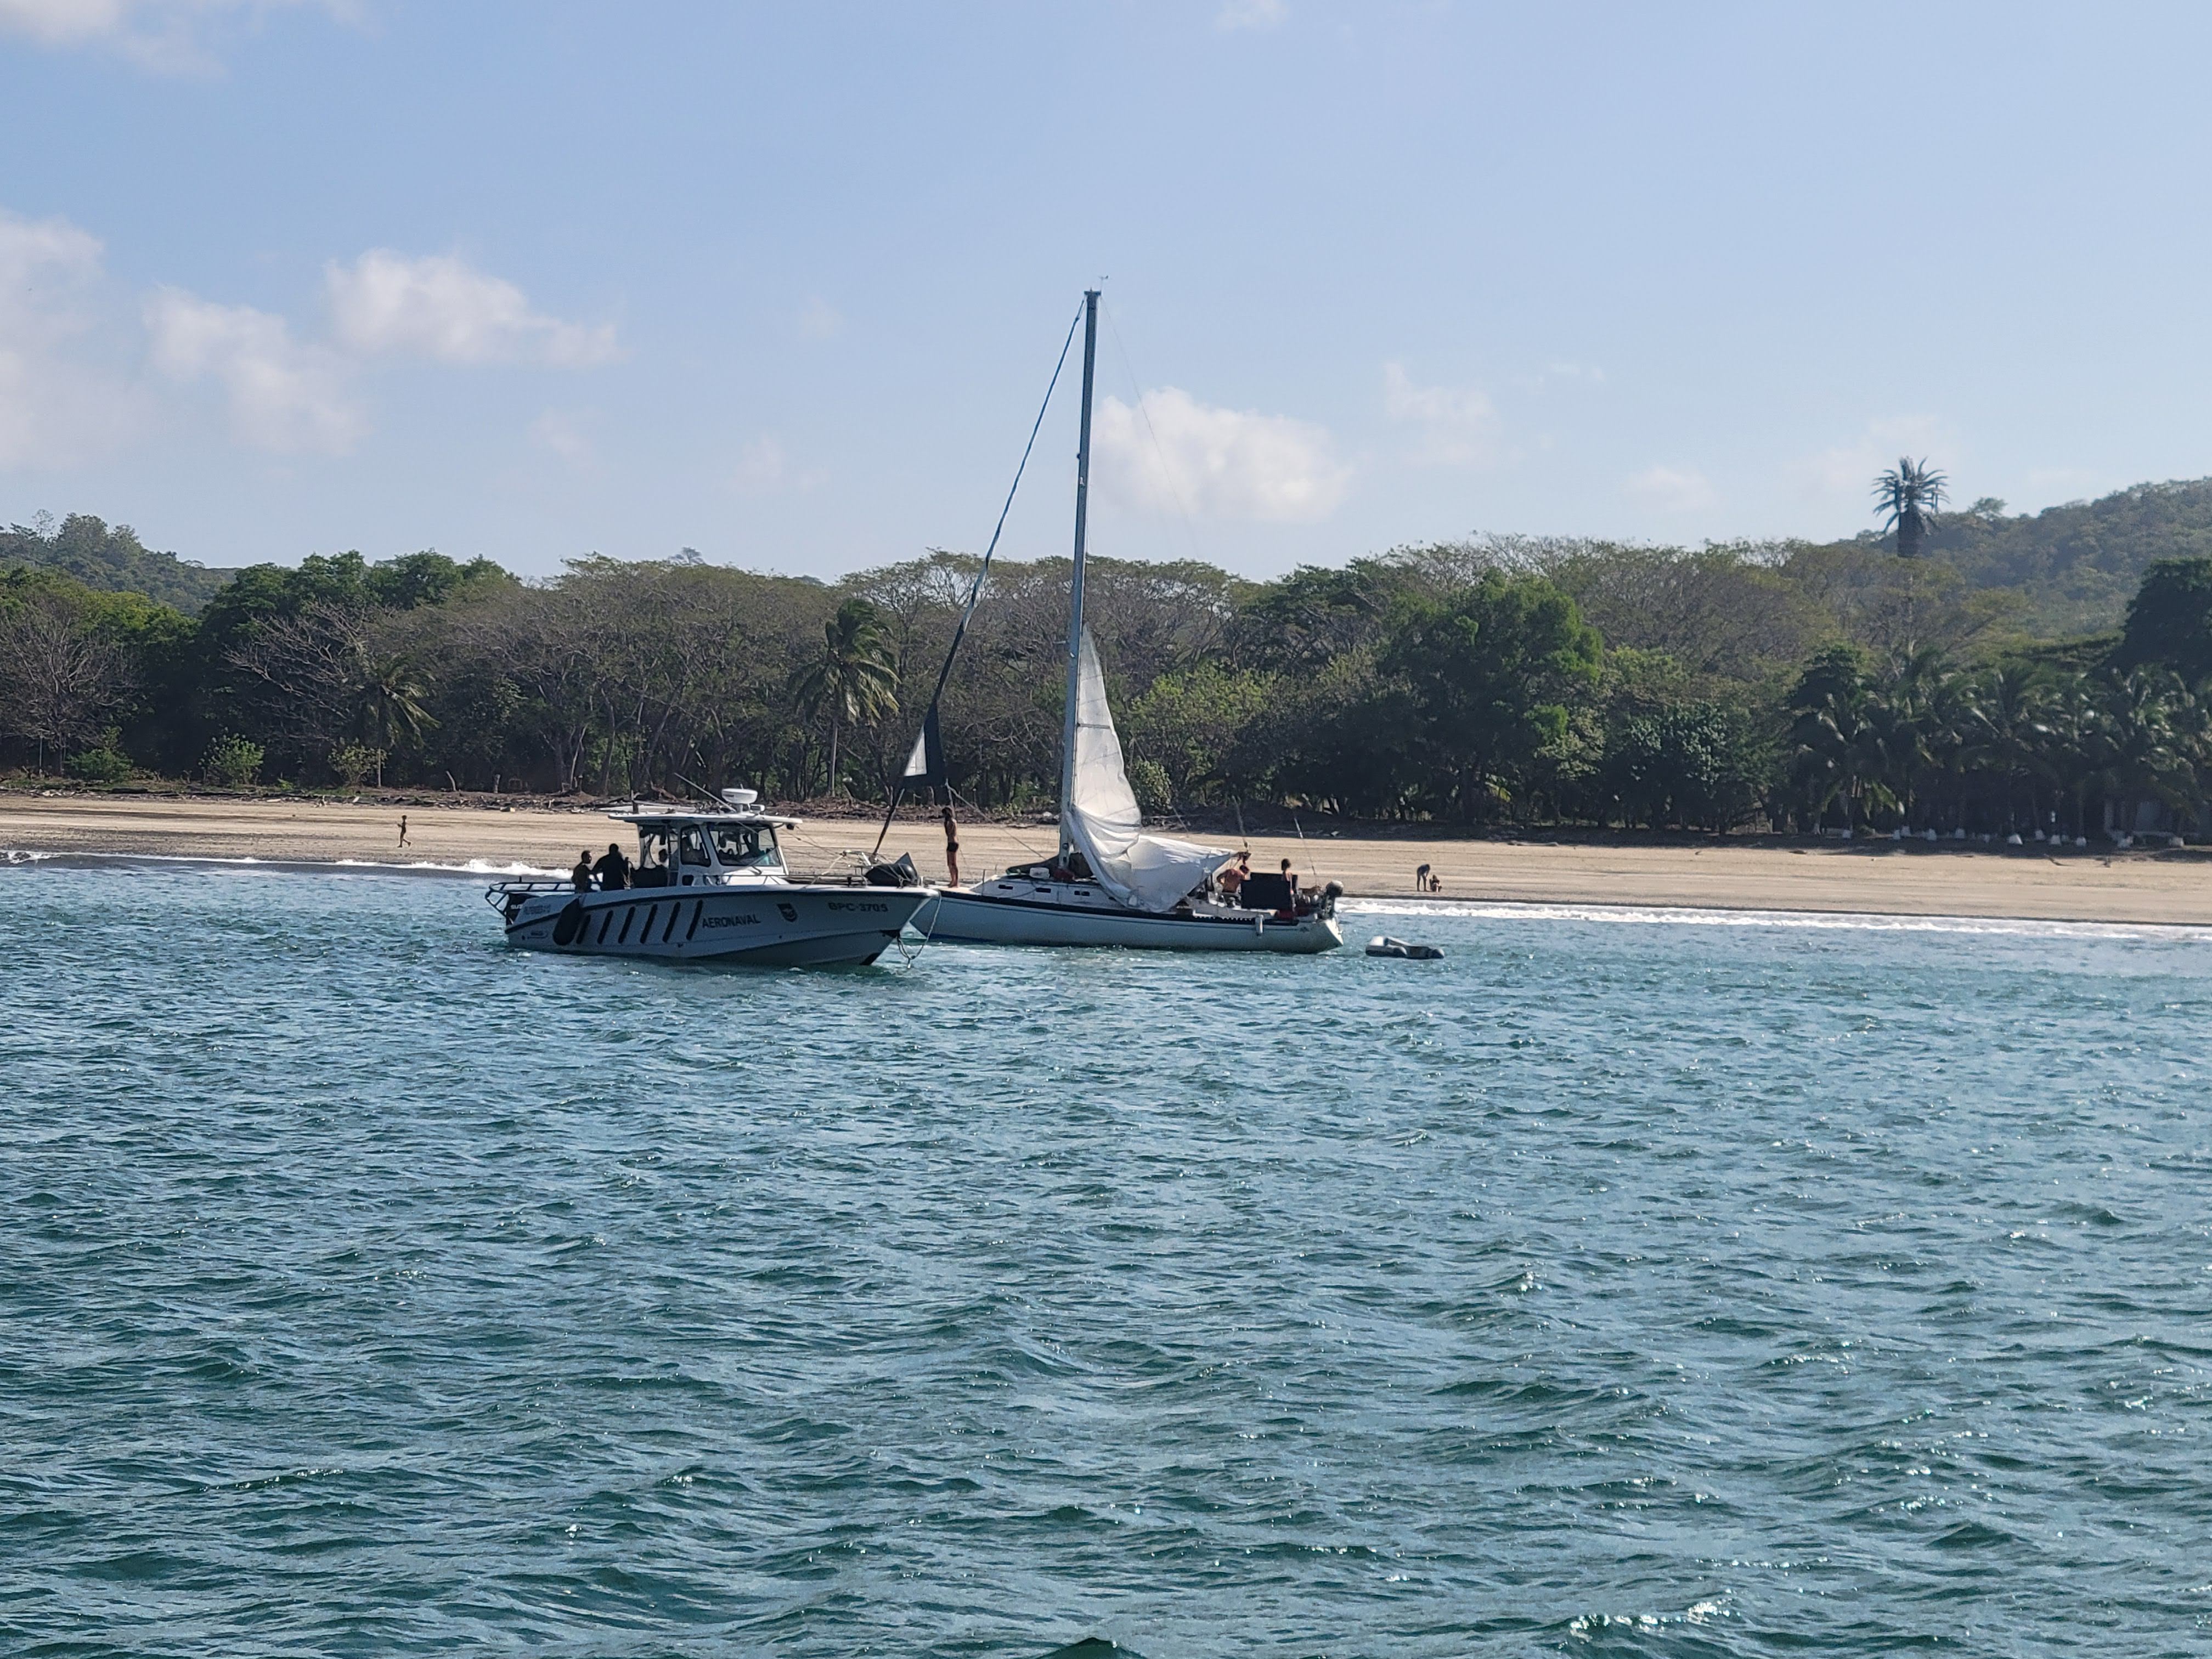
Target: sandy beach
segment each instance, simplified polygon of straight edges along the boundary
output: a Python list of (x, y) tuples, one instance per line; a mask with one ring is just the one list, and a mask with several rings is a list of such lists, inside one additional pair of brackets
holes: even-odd
[[(1425, 861), (1443, 878), (1444, 900), (1935, 915), (2212, 926), (2212, 858), (2197, 853), (1998, 849), (1973, 846), (1876, 843), (1796, 845), (1756, 838), (1711, 842), (1430, 838), (1343, 834), (1250, 838), (1256, 868), (1289, 856), (1302, 873), (1340, 883), (1355, 897), (1413, 897), (1413, 870)], [(128, 854), (271, 861), (566, 868), (586, 847), (603, 848), (619, 829), (593, 811), (523, 805), (405, 805), (276, 798), (248, 800), (0, 793), (0, 849), (53, 853)], [(1049, 827), (963, 826), (963, 874), (969, 879), (1052, 848)], [(875, 838), (873, 819), (811, 818), (787, 839), (795, 870), (826, 870), (842, 853), (865, 851)], [(885, 852), (908, 852), (931, 880), (945, 878), (943, 839), (934, 823), (911, 817), (893, 827)], [(407, 848), (397, 844), (402, 811), (410, 824)]]

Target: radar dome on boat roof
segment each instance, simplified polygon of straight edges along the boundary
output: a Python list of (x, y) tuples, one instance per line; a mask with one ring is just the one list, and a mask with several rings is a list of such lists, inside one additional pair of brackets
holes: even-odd
[(726, 787), (720, 792), (722, 799), (730, 805), (741, 807), (754, 805), (759, 798), (757, 791), (746, 788)]

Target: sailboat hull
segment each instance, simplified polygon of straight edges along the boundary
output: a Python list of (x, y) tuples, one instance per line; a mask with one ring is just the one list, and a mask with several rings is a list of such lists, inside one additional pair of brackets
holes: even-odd
[(1344, 941), (1334, 917), (1314, 913), (1285, 921), (1270, 914), (1213, 908), (1211, 914), (1161, 915), (1131, 910), (1115, 904), (1045, 896), (1006, 896), (953, 889), (942, 891), (917, 911), (911, 925), (933, 942), (1315, 954), (1338, 948)]

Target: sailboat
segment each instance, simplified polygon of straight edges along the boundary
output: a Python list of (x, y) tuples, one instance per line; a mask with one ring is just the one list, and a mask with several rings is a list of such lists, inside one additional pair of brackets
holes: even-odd
[[(1127, 777), (1095, 646), (1084, 621), (1087, 493), (1099, 292), (1088, 290), (1083, 313), (1085, 337), (1063, 735), (1059, 849), (1054, 859), (1014, 866), (1000, 877), (942, 890), (916, 913), (911, 925), (934, 941), (1316, 953), (1340, 947), (1344, 939), (1334, 915), (1339, 886), (1302, 893), (1280, 876), (1255, 876), (1235, 900), (1224, 898), (1212, 878), (1232, 856), (1229, 849), (1147, 833)], [(908, 769), (908, 780), (942, 776), (933, 697)], [(968, 607), (972, 611), (982, 580), (980, 571)]]

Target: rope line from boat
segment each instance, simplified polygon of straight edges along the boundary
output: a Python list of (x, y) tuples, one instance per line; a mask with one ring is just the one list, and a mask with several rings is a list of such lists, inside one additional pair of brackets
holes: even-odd
[[(927, 735), (967, 627), (980, 600), (991, 562), (1068, 356), (1077, 328), (1083, 319), (1084, 309), (1079, 306), (1069, 329), (1001, 510), (974, 579), (924, 716), (924, 737)], [(903, 779), (894, 782), (886, 815), (870, 858), (878, 854), (902, 793)]]

